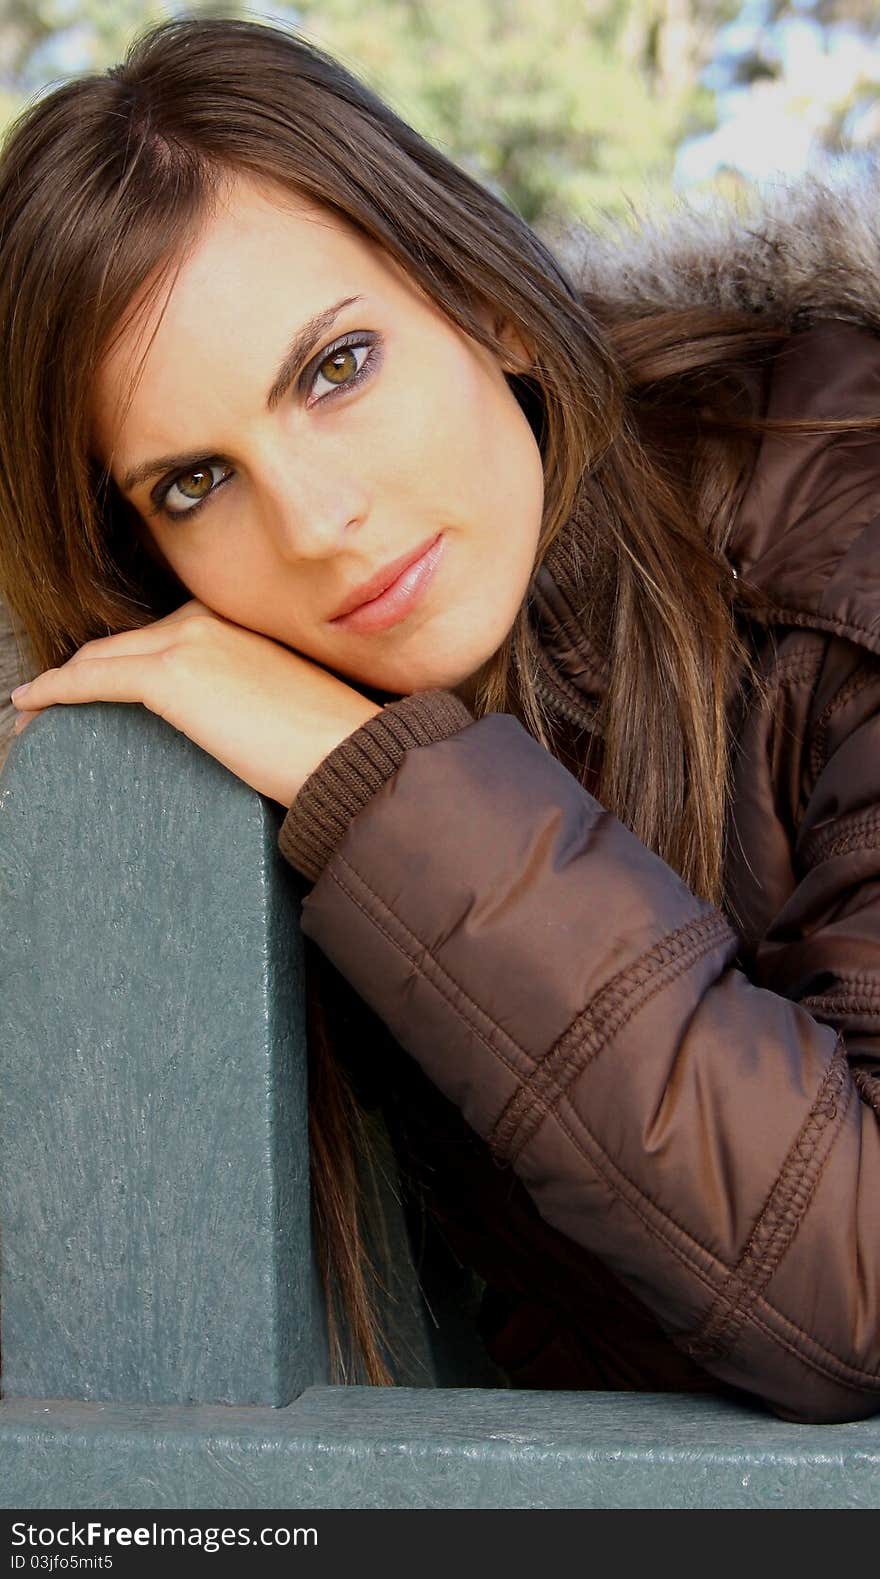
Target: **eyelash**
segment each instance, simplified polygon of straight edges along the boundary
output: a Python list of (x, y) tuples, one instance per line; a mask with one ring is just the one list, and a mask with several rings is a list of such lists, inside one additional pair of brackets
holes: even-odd
[[(355, 349), (364, 348), (368, 354), (352, 378), (321, 396), (312, 404), (320, 404), (351, 391), (367, 379), (375, 371), (381, 348), (381, 339), (366, 340), (362, 333), (351, 333), (332, 343), (321, 352), (312, 365), (315, 369), (314, 376), (307, 381), (309, 389), (320, 374), (322, 365), (339, 351), (349, 348)], [(171, 509), (166, 504), (167, 495), (179, 480), (199, 470), (209, 470), (222, 464), (216, 460), (205, 460), (175, 474), (158, 485), (152, 496), (154, 505), (149, 514), (162, 514), (173, 520), (192, 517), (212, 499), (224, 484), (219, 483), (199, 501), (185, 509)]]

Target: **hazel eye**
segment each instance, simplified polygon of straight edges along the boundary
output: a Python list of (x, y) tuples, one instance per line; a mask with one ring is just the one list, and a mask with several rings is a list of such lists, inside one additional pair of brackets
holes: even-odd
[[(172, 515), (191, 514), (216, 488), (215, 473), (221, 474), (221, 478), (229, 474), (231, 469), (223, 466), (220, 462), (208, 462), (179, 475), (171, 481), (158, 502)], [(173, 497), (176, 492), (183, 499), (190, 502), (181, 509)]]
[[(317, 384), (317, 379), (322, 379), (334, 389), (358, 381), (362, 370), (369, 359), (373, 348), (370, 344), (356, 342), (338, 346), (326, 355), (317, 367), (313, 384), (313, 389)], [(361, 360), (356, 356), (356, 352), (362, 353)], [(324, 398), (319, 390), (319, 398)]]

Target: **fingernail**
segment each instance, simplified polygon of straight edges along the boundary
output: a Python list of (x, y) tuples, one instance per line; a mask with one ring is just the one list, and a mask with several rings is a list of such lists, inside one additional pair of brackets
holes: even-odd
[(14, 689), (10, 694), (10, 700), (14, 703), (29, 690), (31, 682), (27, 682)]

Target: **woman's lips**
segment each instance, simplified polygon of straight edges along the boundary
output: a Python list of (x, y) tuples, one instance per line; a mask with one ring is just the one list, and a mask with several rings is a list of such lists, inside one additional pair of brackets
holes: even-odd
[(381, 594), (349, 613), (329, 622), (333, 627), (358, 632), (371, 632), (385, 629), (406, 618), (423, 598), (432, 579), (442, 556), (445, 540), (441, 532), (433, 541), (422, 556), (406, 568)]

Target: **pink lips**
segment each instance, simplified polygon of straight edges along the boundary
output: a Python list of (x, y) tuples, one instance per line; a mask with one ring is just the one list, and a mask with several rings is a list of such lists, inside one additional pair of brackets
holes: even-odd
[(443, 553), (444, 540), (442, 533), (431, 540), (419, 557), (404, 566), (393, 581), (374, 597), (361, 603), (350, 612), (336, 617), (330, 622), (334, 627), (359, 632), (368, 632), (382, 630), (396, 624), (410, 613), (425, 594)]

